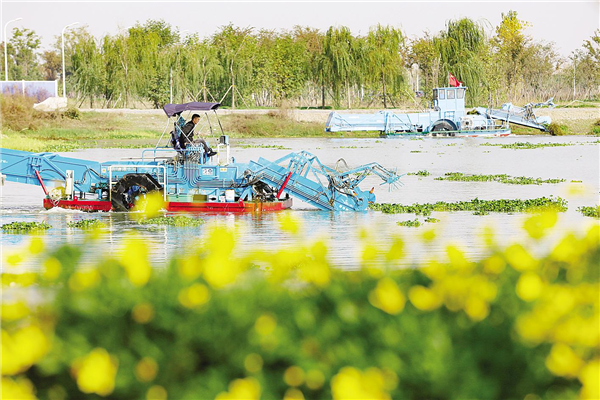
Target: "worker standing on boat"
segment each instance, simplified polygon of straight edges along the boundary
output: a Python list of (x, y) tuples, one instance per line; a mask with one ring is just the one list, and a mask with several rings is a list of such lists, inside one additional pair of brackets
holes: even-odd
[[(201, 117), (197, 114), (193, 114), (191, 120), (186, 123), (181, 130), (182, 130), (182, 134), (180, 137), (180, 148), (185, 149), (188, 143), (193, 143), (194, 133), (194, 129)], [(199, 137), (199, 142), (203, 147), (208, 157), (216, 156), (216, 152), (211, 149), (203, 138)]]

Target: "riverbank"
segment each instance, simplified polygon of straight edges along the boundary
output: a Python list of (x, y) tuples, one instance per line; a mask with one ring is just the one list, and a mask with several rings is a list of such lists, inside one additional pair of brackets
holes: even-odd
[[(86, 110), (78, 111), (73, 109), (63, 113), (22, 113), (17, 116), (10, 114), (12, 110), (3, 108), (4, 120), (2, 124), (2, 147), (35, 152), (48, 151), (68, 151), (85, 148), (142, 148), (156, 145), (164, 130), (167, 136), (171, 129), (162, 110)], [(361, 138), (371, 138), (379, 136), (378, 132), (352, 132), (332, 134), (324, 132), (324, 125), (331, 110), (231, 110), (223, 109), (219, 113), (224, 131), (232, 138), (338, 137)], [(600, 134), (600, 108), (582, 108), (568, 109), (562, 108), (550, 110), (544, 109), (538, 111), (538, 115), (549, 115), (561, 128), (563, 134), (572, 135)], [(536, 130), (513, 126), (513, 134), (541, 134)], [(376, 110), (341, 110), (340, 113), (372, 113)], [(399, 113), (412, 110), (392, 110)], [(162, 143), (166, 143), (167, 139), (163, 137)]]

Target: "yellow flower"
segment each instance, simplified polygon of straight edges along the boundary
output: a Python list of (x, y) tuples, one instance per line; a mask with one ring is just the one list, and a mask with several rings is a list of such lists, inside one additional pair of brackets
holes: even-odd
[(424, 241), (427, 242), (431, 242), (436, 239), (436, 234), (434, 229), (424, 230), (421, 236)]
[(223, 392), (216, 396), (215, 400), (242, 400), (240, 399), (249, 400), (258, 400), (260, 397), (261, 390), (259, 382), (254, 378), (250, 377), (248, 378), (235, 380), (229, 384), (228, 392)]
[(276, 319), (272, 316), (267, 314), (263, 314), (256, 320), (254, 328), (256, 332), (263, 336), (267, 336), (274, 332), (277, 325)]
[(188, 308), (196, 308), (201, 306), (208, 302), (210, 298), (210, 293), (208, 289), (204, 284), (196, 283), (189, 287), (181, 290), (178, 295), (178, 299), (180, 303), (184, 306)]
[(375, 289), (370, 292), (369, 296), (369, 300), (372, 305), (390, 314), (399, 314), (404, 308), (406, 300), (405, 297), (393, 280), (389, 278), (382, 278), (378, 283)]
[(140, 382), (150, 382), (155, 378), (158, 371), (158, 365), (154, 359), (150, 357), (144, 357), (136, 364), (135, 369), (135, 374), (137, 378)]
[(295, 388), (290, 388), (288, 389), (287, 389), (284, 395), (284, 400), (304, 400), (305, 398), (302, 392), (299, 390)]
[(483, 261), (483, 267), (485, 272), (491, 274), (497, 275), (501, 273), (505, 268), (506, 264), (503, 258), (497, 255), (493, 255)]
[(536, 274), (532, 272), (526, 272), (520, 276), (516, 286), (516, 291), (518, 296), (522, 299), (529, 302), (537, 299), (541, 295), (543, 288), (543, 283), (541, 278)]
[(352, 367), (344, 367), (331, 380), (332, 395), (334, 400), (349, 399), (391, 399), (385, 388), (386, 382), (383, 374), (378, 368), (370, 368), (364, 373)]
[(12, 335), (13, 351), (19, 361), (22, 370), (25, 370), (38, 361), (48, 352), (50, 345), (48, 340), (40, 328), (35, 325), (29, 325), (19, 330)]
[(546, 359), (546, 366), (551, 373), (558, 376), (568, 377), (569, 378), (577, 376), (583, 365), (583, 360), (568, 346), (564, 344), (558, 343), (553, 345), (550, 353)]
[(555, 226), (558, 219), (558, 215), (557, 212), (547, 211), (533, 216), (529, 218), (524, 222), (523, 227), (527, 232), (529, 236), (535, 239), (539, 239), (545, 236), (548, 230)]
[(157, 385), (153, 385), (155, 386), (150, 387), (147, 392), (146, 397), (147, 400), (167, 400), (167, 392), (165, 388), (161, 386)]
[(256, 373), (260, 371), (262, 369), (263, 365), (263, 360), (262, 358), (259, 354), (253, 353), (246, 355), (244, 362), (244, 366), (247, 371), (251, 373)]
[(306, 377), (306, 385), (309, 389), (316, 390), (321, 388), (325, 382), (325, 377), (323, 373), (319, 370), (315, 369), (307, 370)]
[(10, 266), (16, 266), (23, 262), (25, 258), (24, 257), (21, 253), (13, 253), (8, 255), (6, 259), (6, 263)]
[(412, 304), (418, 309), (424, 311), (431, 311), (439, 308), (442, 303), (442, 299), (432, 290), (428, 288), (418, 285), (417, 285), (410, 288), (408, 296)]
[(12, 400), (16, 399), (23, 400), (30, 400), (36, 399), (34, 392), (34, 386), (29, 380), (24, 377), (19, 377), (13, 380), (13, 379), (3, 376), (2, 376), (0, 381), (1, 383), (0, 385), (2, 389), (0, 395), (1, 399)]
[(300, 367), (296, 366), (290, 366), (284, 373), (284, 380), (287, 385), (296, 387), (301, 385), (304, 381), (305, 377), (305, 373)]
[(489, 312), (489, 305), (483, 300), (475, 296), (470, 296), (465, 303), (464, 310), (471, 320), (476, 321), (480, 321), (484, 319), (488, 316)]
[(56, 257), (51, 257), (47, 259), (43, 263), (44, 269), (42, 276), (46, 279), (52, 281), (58, 278), (60, 274), (62, 266), (60, 261)]
[(152, 272), (148, 257), (148, 248), (144, 241), (136, 234), (131, 234), (125, 238), (123, 247), (120, 253), (120, 261), (126, 271), (128, 278), (133, 285), (138, 286), (144, 286), (148, 281)]
[(16, 351), (14, 342), (12, 338), (8, 332), (2, 329), (0, 332), (0, 348), (1, 352), (0, 363), (0, 372), (2, 376), (11, 375), (15, 375), (20, 372), (21, 368), (20, 360)]
[(114, 389), (116, 375), (118, 367), (118, 360), (112, 356), (103, 348), (96, 348), (81, 360), (76, 360), (72, 365), (76, 374), (77, 384), (80, 390), (85, 393), (95, 393), (101, 396), (106, 396), (112, 393)]
[(600, 399), (600, 359), (596, 358), (585, 365), (581, 370), (578, 376), (579, 380), (582, 382), (583, 386), (580, 396), (581, 399)]
[(323, 287), (329, 284), (331, 277), (331, 273), (330, 268), (328, 263), (324, 261), (314, 261), (310, 260), (300, 265), (299, 277), (306, 282), (314, 284), (319, 287)]
[(573, 234), (569, 234), (565, 236), (553, 250), (551, 256), (555, 259), (566, 263), (575, 264), (578, 260), (581, 253), (584, 250), (577, 239)]
[(13, 321), (18, 320), (23, 318), (29, 314), (29, 309), (26, 304), (26, 303), (22, 301), (11, 303), (2, 303), (0, 306), (0, 319), (3, 321)]
[(202, 272), (202, 266), (199, 259), (194, 256), (188, 256), (178, 262), (178, 269), (179, 275), (185, 279), (189, 280), (193, 280), (200, 276)]
[(44, 248), (44, 244), (43, 240), (39, 237), (33, 237), (30, 242), (28, 250), (29, 250), (30, 254), (36, 255), (42, 252)]
[(505, 253), (508, 261), (511, 266), (516, 270), (521, 272), (534, 269), (538, 266), (538, 262), (519, 244), (513, 244), (507, 248)]
[(149, 322), (154, 318), (155, 312), (154, 307), (149, 303), (141, 303), (134, 306), (132, 310), (132, 317), (136, 322), (141, 324), (145, 324)]
[(446, 247), (446, 252), (449, 259), (450, 264), (455, 268), (459, 270), (471, 270), (475, 263), (469, 262), (465, 256), (464, 252), (457, 247), (452, 245)]
[(144, 218), (153, 218), (157, 216), (164, 207), (164, 198), (162, 192), (154, 191), (155, 192), (148, 193), (145, 197), (145, 199), (141, 199), (137, 201), (132, 211), (141, 211)]
[(81, 291), (97, 286), (100, 282), (101, 276), (97, 269), (93, 269), (85, 271), (78, 271), (72, 274), (69, 278), (68, 285), (71, 290), (77, 292)]
[(293, 215), (289, 212), (283, 212), (278, 215), (278, 220), (281, 230), (290, 233), (294, 235), (298, 234), (301, 225), (300, 220)]
[(405, 254), (404, 247), (405, 249), (404, 241), (400, 237), (396, 237), (392, 239), (392, 241), (389, 250), (386, 255), (386, 260), (389, 262), (393, 261), (400, 260), (404, 258)]

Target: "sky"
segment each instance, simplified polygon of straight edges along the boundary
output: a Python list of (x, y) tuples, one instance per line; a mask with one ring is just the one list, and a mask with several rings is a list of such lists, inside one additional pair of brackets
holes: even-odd
[(370, 27), (379, 24), (399, 27), (410, 38), (422, 36), (425, 31), (435, 34), (444, 28), (447, 20), (468, 17), (483, 23), (490, 35), (501, 20), (501, 14), (513, 10), (517, 11), (519, 18), (528, 21), (531, 25), (526, 32), (539, 42), (554, 42), (559, 55), (566, 57), (578, 48), (600, 28), (600, 0), (590, 1), (539, 1), (521, 2), (480, 0), (458, 2), (454, 1), (358, 2), (310, 2), (306, 1), (286, 2), (258, 2), (244, 1), (192, 2), (142, 1), (135, 2), (107, 1), (54, 1), (0, 0), (1, 19), (2, 25), (14, 18), (24, 18), (10, 24), (7, 36), (11, 37), (11, 28), (18, 27), (32, 29), (42, 37), (42, 48), (49, 48), (65, 25), (75, 22), (88, 26), (88, 30), (97, 38), (107, 34), (115, 34), (121, 29), (152, 19), (163, 19), (187, 34), (198, 33), (200, 37), (206, 37), (217, 31), (219, 27), (231, 23), (238, 26), (260, 29), (290, 29), (295, 25), (310, 26), (324, 31), (331, 26), (348, 26), (354, 35), (366, 35)]

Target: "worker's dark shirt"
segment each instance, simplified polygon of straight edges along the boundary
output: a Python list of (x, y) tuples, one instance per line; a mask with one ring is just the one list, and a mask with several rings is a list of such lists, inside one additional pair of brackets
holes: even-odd
[(187, 144), (192, 142), (194, 133), (193, 130), (195, 126), (195, 124), (191, 121), (189, 121), (181, 128), (182, 134), (180, 137), (180, 144), (181, 148), (185, 149)]

